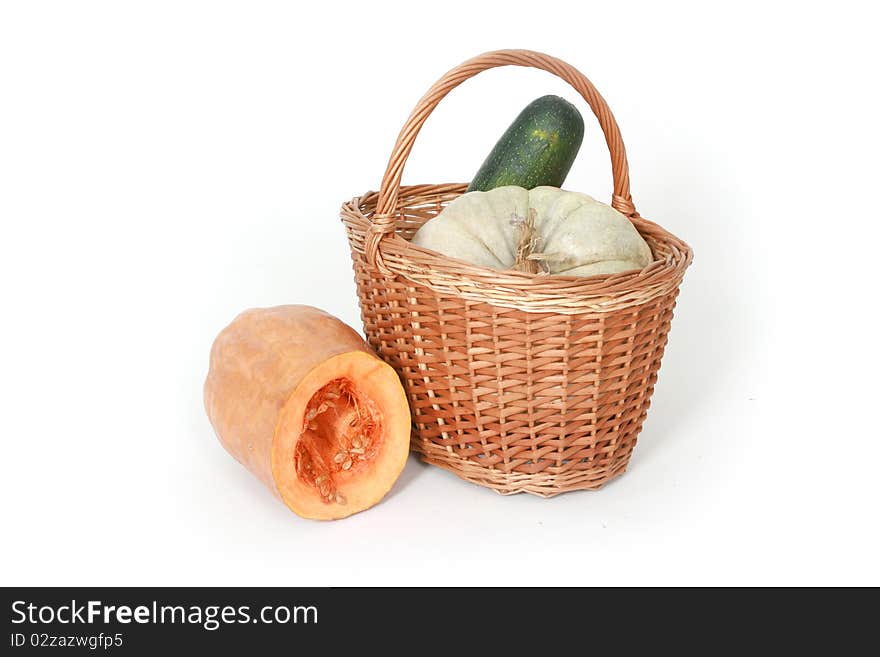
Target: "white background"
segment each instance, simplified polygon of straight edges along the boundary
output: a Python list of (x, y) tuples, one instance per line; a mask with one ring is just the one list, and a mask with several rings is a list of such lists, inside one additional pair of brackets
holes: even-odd
[[(876, 23), (858, 3), (733, 3), (529, 2), (379, 3), (5, 2), (0, 10), (0, 270), (3, 318), (0, 328), (2, 422), (0, 579), (4, 585), (681, 584), (880, 584), (878, 512), (877, 345), (878, 123)], [(379, 506), (346, 520), (324, 524), (295, 517), (219, 446), (203, 412), (201, 388), (214, 335), (243, 308), (289, 303), (317, 304), (360, 329), (353, 278), (338, 209), (343, 201), (377, 186), (397, 132), (419, 96), (448, 68), (479, 52), (506, 47), (532, 48), (562, 57), (590, 76), (613, 108), (628, 148), (636, 207), (693, 245), (696, 260), (686, 276), (652, 407), (628, 472), (604, 490), (545, 499), (501, 496), (411, 460), (392, 492)], [(405, 182), (468, 181), (504, 127), (528, 101), (545, 93), (575, 94), (547, 73), (510, 68), (485, 73), (452, 93), (426, 124), (404, 176)], [(603, 140), (587, 107), (581, 102), (588, 134), (566, 185), (608, 200), (611, 174)]]

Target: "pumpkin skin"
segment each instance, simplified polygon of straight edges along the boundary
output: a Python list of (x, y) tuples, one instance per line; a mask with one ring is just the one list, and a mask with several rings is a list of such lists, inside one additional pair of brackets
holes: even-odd
[(406, 396), (395, 370), (378, 358), (352, 328), (324, 311), (309, 306), (289, 305), (248, 310), (240, 314), (217, 337), (211, 349), (209, 370), (203, 390), (206, 413), (223, 447), (298, 515), (314, 519), (339, 519), (373, 506), (387, 493), (406, 464), (412, 420)]
[(538, 240), (535, 252), (543, 254), (547, 273), (566, 276), (587, 276), (616, 273), (644, 268), (653, 261), (651, 249), (632, 224), (623, 214), (585, 194), (544, 186), (528, 190), (515, 186), (504, 186), (485, 192), (478, 191), (468, 192), (455, 199), (438, 215), (424, 224), (412, 238), (414, 244), (475, 265), (501, 270), (510, 269), (517, 263), (517, 248), (521, 230), (518, 226), (532, 211)]

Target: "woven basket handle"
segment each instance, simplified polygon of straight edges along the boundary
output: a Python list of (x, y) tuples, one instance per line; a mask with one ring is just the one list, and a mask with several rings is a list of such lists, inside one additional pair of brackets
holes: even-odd
[(638, 216), (630, 195), (628, 165), (624, 145), (616, 122), (606, 102), (588, 79), (575, 68), (563, 61), (542, 53), (526, 50), (500, 50), (485, 53), (466, 61), (448, 72), (433, 85), (417, 104), (398, 136), (381, 183), (377, 209), (371, 220), (371, 228), (366, 240), (366, 256), (369, 263), (377, 266), (384, 275), (392, 275), (385, 265), (378, 247), (381, 239), (395, 231), (396, 208), (403, 170), (420, 129), (440, 101), (453, 89), (466, 80), (488, 69), (510, 65), (536, 68), (552, 73), (570, 84), (587, 102), (598, 120), (605, 136), (611, 158), (613, 181), (612, 207), (629, 217)]

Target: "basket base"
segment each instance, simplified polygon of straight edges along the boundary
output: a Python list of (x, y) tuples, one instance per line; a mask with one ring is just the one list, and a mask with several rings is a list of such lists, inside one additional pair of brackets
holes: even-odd
[(488, 488), (501, 495), (512, 495), (524, 493), (546, 498), (554, 497), (563, 493), (581, 490), (598, 490), (610, 481), (621, 475), (625, 472), (629, 462), (629, 456), (614, 463), (612, 467), (603, 470), (569, 471), (560, 474), (550, 473), (525, 474), (521, 473), (507, 473), (494, 468), (486, 468), (441, 447), (428, 444), (418, 445), (414, 443), (411, 448), (421, 461), (448, 470), (464, 480)]

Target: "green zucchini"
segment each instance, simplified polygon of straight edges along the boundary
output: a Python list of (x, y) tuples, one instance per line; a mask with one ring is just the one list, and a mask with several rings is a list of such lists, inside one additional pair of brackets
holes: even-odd
[(582, 116), (575, 106), (559, 96), (547, 95), (535, 100), (525, 107), (497, 142), (471, 182), (467, 191), (486, 191), (501, 186), (514, 185), (529, 189), (545, 185), (561, 187), (578, 153), (584, 134), (584, 124)]

